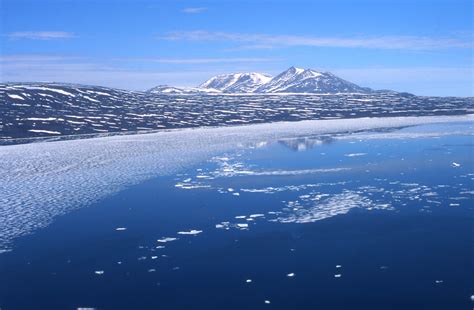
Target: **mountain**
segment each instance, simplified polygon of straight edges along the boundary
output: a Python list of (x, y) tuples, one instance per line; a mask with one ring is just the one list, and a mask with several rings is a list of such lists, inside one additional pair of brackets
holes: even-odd
[(148, 93), (157, 94), (183, 94), (204, 93), (221, 93), (221, 91), (213, 88), (209, 88), (189, 87), (177, 87), (166, 85), (159, 85), (153, 88), (152, 88), (147, 91)]
[(267, 75), (253, 72), (248, 73), (242, 73), (226, 74), (220, 75), (213, 77), (205, 82), (199, 86), (199, 88), (208, 89), (216, 89), (228, 93), (247, 93), (254, 92), (258, 88), (270, 81), (271, 77)]
[(274, 77), (264, 74), (254, 72), (226, 74), (218, 75), (209, 79), (197, 87), (193, 88), (184, 88), (162, 85), (153, 88), (148, 91), (152, 93), (171, 94), (208, 93), (229, 93), (234, 94), (257, 93), (265, 94), (268, 93), (325, 93), (369, 93), (373, 92), (370, 88), (362, 87), (340, 78), (329, 72), (321, 72), (310, 69), (305, 69), (292, 67)]
[(263, 85), (255, 90), (255, 92), (262, 93), (370, 93), (372, 89), (362, 87), (342, 79), (329, 72), (319, 72), (314, 70), (291, 67), (273, 78)]

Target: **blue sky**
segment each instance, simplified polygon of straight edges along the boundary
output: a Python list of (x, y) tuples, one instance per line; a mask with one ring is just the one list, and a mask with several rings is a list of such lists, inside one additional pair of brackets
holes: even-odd
[(184, 86), (196, 85), (213, 75), (232, 72), (252, 71), (276, 74), (292, 66), (328, 71), (363, 86), (404, 91), (422, 95), (473, 95), (473, 5), (471, 0), (391, 1), (387, 0), (357, 1), (342, 0), (310, 1), (289, 0), (285, 1), (202, 1), (80, 0), (1, 0), (0, 5), (0, 80), (5, 81), (49, 81), (94, 84), (129, 89), (145, 89), (161, 84)]

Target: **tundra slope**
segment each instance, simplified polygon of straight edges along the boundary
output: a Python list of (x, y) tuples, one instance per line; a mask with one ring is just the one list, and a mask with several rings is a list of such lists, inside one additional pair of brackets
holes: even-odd
[(438, 97), (423, 97), (391, 91), (376, 91), (358, 86), (327, 73), (323, 73), (308, 69), (292, 68), (273, 78), (257, 73), (222, 75), (210, 79), (196, 88), (184, 89), (166, 86), (160, 86), (148, 91), (131, 91), (95, 86), (53, 83), (0, 83), (0, 144), (28, 142), (30, 138), (112, 134), (178, 128), (221, 126), (269, 122), (370, 117), (447, 115), (470, 114), (473, 110), (474, 98)]

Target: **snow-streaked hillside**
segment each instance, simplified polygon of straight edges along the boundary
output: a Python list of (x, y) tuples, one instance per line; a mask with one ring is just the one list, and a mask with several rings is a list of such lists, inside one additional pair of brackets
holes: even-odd
[(321, 72), (310, 69), (305, 69), (292, 67), (274, 77), (265, 74), (253, 72), (225, 74), (214, 76), (195, 88), (187, 88), (168, 86), (158, 86), (149, 90), (148, 92), (166, 94), (218, 93), (235, 94), (256, 93), (264, 94), (281, 93), (306, 93), (310, 94), (315, 93), (369, 93), (373, 91), (369, 88), (363, 87), (342, 79), (329, 72)]
[(149, 93), (158, 94), (183, 94), (204, 93), (220, 93), (221, 91), (216, 89), (210, 88), (188, 87), (177, 87), (166, 85), (160, 85), (146, 91)]
[(372, 91), (368, 88), (364, 88), (350, 82), (344, 80), (328, 72), (320, 72), (313, 70), (292, 67), (278, 75), (254, 91), (261, 93), (368, 93)]
[(267, 83), (271, 80), (271, 76), (259, 73), (251, 72), (249, 73), (240, 73), (219, 75), (211, 78), (199, 86), (199, 88), (208, 89), (215, 89), (219, 90), (223, 92), (232, 93), (245, 93), (254, 92), (258, 88), (263, 85)]
[(0, 144), (7, 144), (25, 142), (30, 140), (17, 140), (21, 138), (78, 136), (88, 134), (100, 135), (165, 129), (215, 126), (301, 120), (371, 117), (467, 114), (474, 110), (474, 98), (436, 97), (422, 97), (389, 91), (385, 92), (322, 94), (290, 94), (266, 93), (236, 94), (195, 92), (174, 94), (131, 91), (95, 86), (49, 83), (0, 83)]

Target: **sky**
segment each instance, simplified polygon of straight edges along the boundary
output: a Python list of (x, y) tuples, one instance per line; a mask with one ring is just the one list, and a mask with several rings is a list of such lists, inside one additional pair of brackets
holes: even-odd
[(98, 85), (135, 90), (144, 90), (157, 85), (194, 86), (217, 74), (240, 72), (259, 72), (275, 75), (291, 66), (328, 71), (362, 86), (410, 92), (419, 95), (455, 96), (474, 96), (473, 58), (473, 0), (316, 0), (310, 1), (288, 0), (234, 1), (230, 0), (198, 1), (191, 0), (155, 1), (147, 0), (0, 0), (0, 82), (49, 81)]

